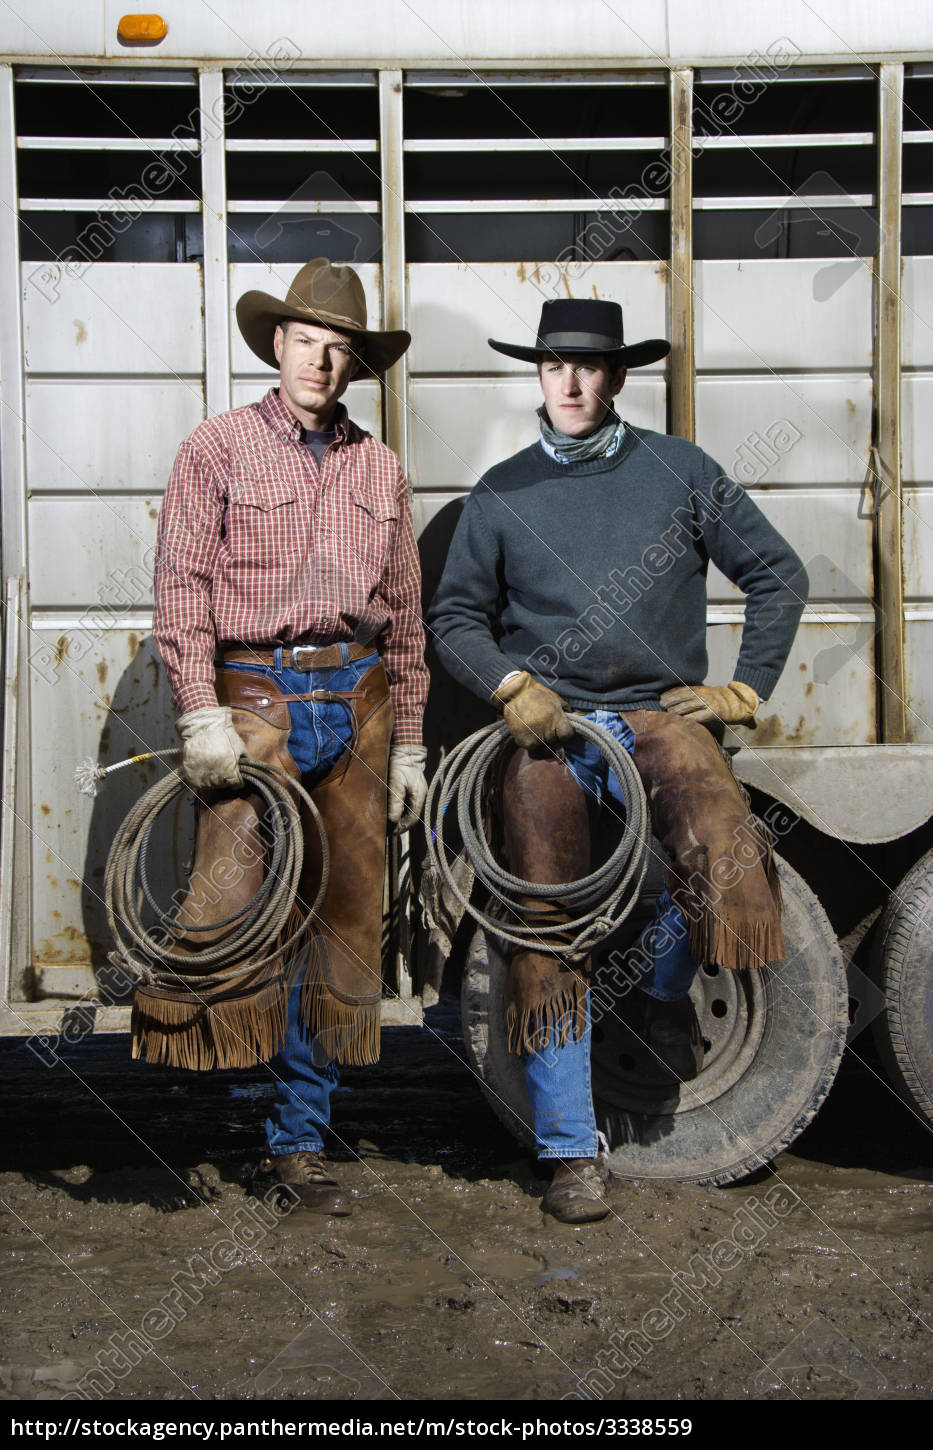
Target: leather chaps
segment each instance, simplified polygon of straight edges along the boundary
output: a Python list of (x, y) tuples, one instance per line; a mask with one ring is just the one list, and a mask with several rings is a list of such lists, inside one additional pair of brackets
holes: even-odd
[[(691, 952), (698, 963), (737, 969), (754, 968), (783, 957), (780, 888), (770, 847), (756, 823), (747, 800), (716, 740), (704, 726), (664, 712), (640, 710), (620, 715), (635, 734), (634, 761), (647, 793), (653, 830), (667, 852), (667, 887), (687, 922)], [(586, 797), (560, 755), (512, 748), (505, 758), (498, 788), (506, 857), (513, 874), (537, 883), (571, 881), (590, 870), (590, 826)], [(520, 1053), (539, 1049), (551, 1039), (561, 1043), (583, 1034), (590, 962), (570, 962), (560, 956), (519, 947), (513, 955), (505, 987), (506, 1026), (509, 1050)], [(558, 905), (546, 919), (529, 898), (521, 917), (526, 925), (561, 922)]]
[[(343, 701), (353, 712), (353, 733), (349, 746), (310, 794), (323, 820), (329, 846), (329, 875), (310, 938), (291, 954), (291, 960), (242, 978), (235, 991), (212, 989), (208, 964), (201, 992), (137, 989), (133, 1015), (134, 1055), (176, 1066), (211, 1068), (252, 1066), (273, 1056), (284, 1038), (288, 995), (297, 973), (302, 973), (301, 1016), (328, 1056), (346, 1064), (369, 1064), (379, 1058), (382, 973), (382, 938), (387, 808), (387, 765), (394, 715), (382, 663), (370, 668), (350, 691), (317, 690), (307, 695), (287, 695), (265, 674), (219, 669), (217, 676), (218, 702), (232, 707), (233, 723), (251, 759), (278, 767), (294, 779), (300, 774), (288, 748), (291, 701)], [(185, 938), (184, 925), (222, 923), (249, 902), (263, 883), (270, 856), (262, 822), (263, 799), (253, 791), (208, 793), (198, 813), (196, 845), (187, 894), (176, 915), (180, 935), (175, 950), (192, 943), (189, 973), (197, 973), (198, 949), (223, 936), (223, 926)], [(321, 880), (322, 858), (318, 830), (301, 804), (305, 852), (293, 917), (314, 901)], [(283, 940), (294, 927), (286, 923)]]

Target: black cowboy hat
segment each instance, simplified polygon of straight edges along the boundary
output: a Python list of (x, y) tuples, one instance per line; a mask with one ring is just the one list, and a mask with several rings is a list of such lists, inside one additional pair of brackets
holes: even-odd
[(512, 345), (488, 339), (489, 345), (499, 353), (524, 361), (536, 362), (545, 356), (564, 353), (605, 355), (611, 366), (633, 368), (647, 365), (670, 353), (670, 343), (661, 339), (650, 339), (628, 346), (624, 345), (622, 311), (619, 303), (589, 299), (563, 299), (543, 303), (536, 344), (532, 347)]

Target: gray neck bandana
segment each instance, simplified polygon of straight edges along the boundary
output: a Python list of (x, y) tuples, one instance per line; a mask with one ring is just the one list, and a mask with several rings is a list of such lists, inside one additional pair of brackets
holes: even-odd
[(581, 438), (572, 437), (555, 428), (548, 417), (546, 408), (543, 404), (537, 411), (540, 422), (540, 443), (547, 455), (559, 463), (567, 464), (585, 461), (602, 456), (612, 456), (620, 445), (624, 431), (624, 424), (614, 410), (610, 408), (603, 423), (591, 433)]

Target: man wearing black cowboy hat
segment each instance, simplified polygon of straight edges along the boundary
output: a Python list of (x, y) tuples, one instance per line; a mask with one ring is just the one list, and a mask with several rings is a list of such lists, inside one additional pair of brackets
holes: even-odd
[[(798, 557), (743, 491), (709, 456), (687, 441), (624, 424), (612, 406), (630, 367), (644, 366), (670, 351), (662, 339), (624, 345), (621, 308), (611, 301), (564, 300), (545, 303), (533, 347), (489, 341), (501, 354), (536, 363), (544, 398), (538, 442), (487, 472), (467, 499), (429, 617), (443, 661), (455, 678), (502, 709), (515, 744), (504, 757), (497, 792), (509, 869), (522, 880), (551, 883), (579, 879), (590, 870), (590, 820), (597, 805), (625, 806), (619, 784), (594, 746), (573, 733), (572, 710), (609, 729), (632, 754), (650, 802), (653, 829), (666, 850), (668, 887), (635, 955), (644, 967), (635, 995), (638, 1029), (664, 1072), (682, 1080), (695, 1076), (702, 1065), (702, 1044), (688, 992), (699, 963), (750, 969), (783, 956), (779, 889), (771, 857), (708, 724), (749, 724), (781, 674), (805, 602), (807, 581)], [(581, 1222), (606, 1216), (606, 1180), (589, 1083), (589, 965), (521, 947), (513, 955), (504, 992), (509, 1050), (522, 1054), (539, 1158), (555, 1165), (543, 1207), (561, 1220)], [(711, 560), (747, 594), (742, 641), (731, 684), (706, 685), (706, 573)]]
[[(180, 929), (221, 927), (247, 910), (264, 881), (268, 842), (259, 796), (239, 791), (244, 754), (301, 778), (323, 818), (330, 860), (324, 864), (317, 830), (304, 819), (305, 863), (298, 898), (313, 902), (323, 869), (328, 875), (311, 945), (286, 979), (281, 970), (260, 970), (230, 986), (212, 982), (208, 963), (200, 993), (137, 991), (134, 1007), (134, 1047), (150, 1058), (188, 1066), (248, 1066), (275, 1051), (276, 1096), (266, 1125), (269, 1175), (309, 1205), (339, 1214), (350, 1209), (320, 1155), (339, 1063), (373, 1063), (379, 1055), (382, 920), (387, 820), (406, 830), (420, 814), (426, 789), (421, 722), (427, 686), (420, 607), (420, 574), (406, 481), (396, 455), (350, 420), (340, 399), (354, 376), (378, 376), (406, 351), (409, 333), (368, 330), (363, 286), (353, 270), (318, 258), (300, 268), (284, 301), (256, 290), (239, 298), (237, 323), (252, 352), (279, 372), (279, 382), (259, 402), (207, 419), (181, 444), (160, 514), (154, 631), (178, 708), (183, 774), (205, 797), (187, 899), (176, 914)], [(211, 931), (192, 940), (192, 972), (197, 972), (197, 944), (210, 944)]]

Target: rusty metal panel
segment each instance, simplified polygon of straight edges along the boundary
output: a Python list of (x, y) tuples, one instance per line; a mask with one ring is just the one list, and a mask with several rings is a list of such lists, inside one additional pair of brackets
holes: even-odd
[(782, 484), (864, 484), (868, 468), (872, 399), (871, 379), (867, 376), (825, 377), (809, 375), (786, 378), (738, 377), (700, 377), (697, 384), (697, 442), (744, 486), (763, 482)]
[(163, 490), (180, 442), (204, 417), (203, 390), (199, 381), (140, 381), (28, 381), (26, 389), (26, 448), (30, 492), (94, 492)]
[[(870, 511), (863, 508), (864, 496), (860, 490), (801, 488), (777, 491), (755, 490), (752, 495), (755, 502), (803, 560), (810, 577), (809, 600), (813, 603), (824, 601), (870, 605), (873, 591), (872, 549), (872, 521)], [(708, 594), (711, 601), (737, 603), (741, 601), (741, 592), (714, 567), (710, 566)]]
[(901, 425), (903, 474), (905, 482), (933, 484), (933, 375), (909, 374), (902, 378), (901, 391)]
[[(873, 610), (806, 611), (787, 662), (772, 698), (761, 706), (758, 729), (739, 732), (753, 750), (772, 745), (862, 745), (876, 742), (874, 648), (876, 625)], [(730, 680), (740, 645), (741, 610), (730, 619), (726, 610), (713, 609), (708, 634), (709, 682)]]
[(906, 721), (909, 738), (916, 743), (933, 743), (933, 610), (907, 606), (905, 625), (905, 658), (908, 687)]
[(868, 258), (717, 261), (707, 260), (695, 263), (697, 369), (737, 369), (754, 372), (769, 368), (870, 370), (872, 362), (872, 268)]
[(151, 604), (151, 585), (160, 497), (156, 495), (147, 497), (80, 498), (33, 498), (29, 505), (31, 603), (34, 608), (61, 608), (88, 607), (103, 619), (112, 618), (114, 609), (144, 609)]
[[(409, 355), (411, 371), (416, 374), (528, 374), (530, 365), (494, 352), (488, 345), (488, 337), (522, 345), (534, 343), (542, 302), (569, 295), (611, 299), (622, 304), (626, 339), (667, 337), (667, 269), (664, 263), (643, 262), (568, 264), (530, 262), (518, 264), (479, 263), (447, 264), (419, 263), (408, 267), (409, 325), (413, 340)], [(666, 365), (663, 359), (638, 373), (664, 375)]]
[[(231, 370), (235, 378), (268, 378), (267, 387), (277, 380), (277, 373), (263, 363), (247, 346), (241, 335), (235, 319), (235, 303), (248, 290), (258, 290), (279, 298), (285, 297), (296, 274), (308, 259), (300, 258), (293, 263), (231, 263), (229, 268), (231, 312)], [(363, 283), (366, 301), (368, 327), (378, 330), (382, 325), (381, 282), (381, 267), (375, 263), (354, 264), (354, 268)]]
[[(457, 490), (471, 488), (486, 470), (539, 438), (536, 411), (542, 399), (536, 377), (525, 379), (413, 379), (411, 390), (412, 478), (419, 489)], [(665, 386), (662, 378), (633, 376), (622, 393), (621, 412), (632, 424), (665, 431)]]
[(901, 325), (902, 361), (903, 367), (933, 367), (933, 327), (929, 324), (933, 314), (933, 256), (911, 256), (903, 259)]
[[(343, 399), (351, 418), (377, 438), (382, 438), (381, 405), (381, 390), (378, 382), (370, 380), (351, 383)], [(260, 400), (277, 380), (277, 375), (270, 370), (266, 381), (240, 379), (234, 382), (232, 393), (232, 407), (241, 407)]]
[[(904, 544), (905, 598), (909, 601), (933, 601), (933, 494), (933, 488), (911, 489), (905, 491), (904, 508)], [(927, 661), (927, 672), (933, 671), (933, 659)]]
[[(148, 629), (147, 616), (129, 617), (117, 628), (101, 629), (86, 621), (35, 626), (31, 632), (29, 667), (33, 723), (31, 744), (34, 787), (32, 830), (34, 966), (55, 968), (104, 962), (111, 946), (101, 897), (105, 864), (111, 841), (122, 818), (163, 768), (151, 762), (115, 773), (95, 800), (79, 793), (73, 781), (74, 766), (86, 756), (105, 766), (144, 750), (177, 744), (168, 687)], [(153, 861), (161, 890), (167, 886), (166, 867), (174, 868), (183, 859), (189, 843), (179, 827), (176, 840), (170, 831), (167, 850), (154, 844)], [(45, 977), (45, 991), (54, 990)]]
[(55, 263), (23, 265), (25, 365), (32, 374), (88, 374), (199, 375), (203, 370), (201, 267), (194, 263), (95, 263), (70, 269)]
[(826, 747), (773, 747), (740, 749), (731, 762), (738, 778), (780, 800), (822, 832), (850, 842), (873, 843), (895, 840), (925, 824), (933, 810), (933, 749), (890, 745), (861, 749)]

